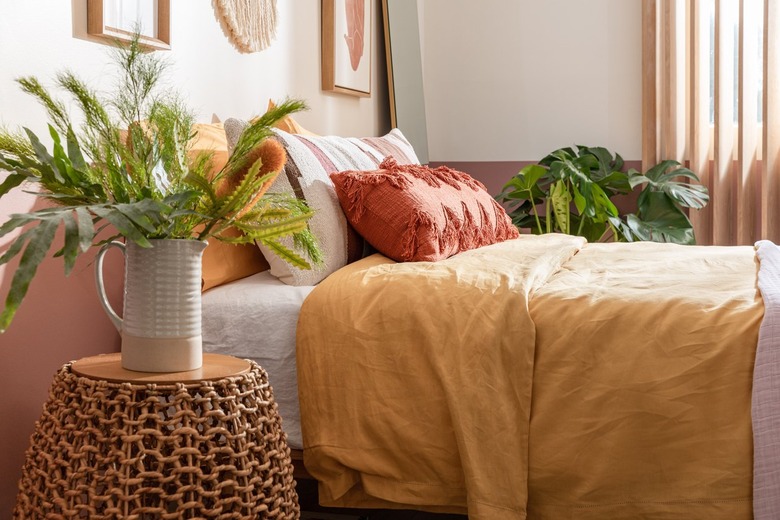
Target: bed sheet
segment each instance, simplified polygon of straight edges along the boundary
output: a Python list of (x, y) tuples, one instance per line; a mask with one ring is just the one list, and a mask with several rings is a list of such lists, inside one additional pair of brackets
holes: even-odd
[(204, 351), (250, 359), (258, 363), (267, 371), (283, 422), (283, 428), (288, 437), (288, 445), (296, 450), (302, 448), (296, 365), (295, 335), (299, 312), (304, 300), (314, 288), (313, 286), (292, 286), (282, 283), (267, 271), (209, 290), (203, 294), (203, 341)]
[(307, 470), (319, 480), (321, 504), (352, 507), (399, 507), (467, 513), (472, 520), (551, 520), (751, 518), (752, 456), (750, 397), (754, 356), (764, 306), (756, 285), (757, 261), (752, 247), (717, 248), (648, 243), (622, 244), (582, 244), (574, 237), (551, 235), (529, 236), (462, 253), (444, 261), (397, 264), (377, 254), (343, 268), (320, 283), (303, 305), (298, 326), (298, 370)]

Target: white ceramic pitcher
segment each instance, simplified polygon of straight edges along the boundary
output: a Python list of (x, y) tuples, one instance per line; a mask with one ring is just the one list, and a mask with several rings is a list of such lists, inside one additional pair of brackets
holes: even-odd
[[(202, 254), (207, 244), (203, 241), (180, 239), (149, 240), (154, 247), (144, 248), (134, 243), (110, 242), (103, 245), (96, 258), (95, 273), (99, 299), (106, 312), (120, 333), (122, 341), (122, 366), (130, 370), (150, 372), (175, 372), (193, 370), (202, 367), (201, 292)], [(119, 317), (107, 300), (103, 279), (103, 261), (105, 255), (111, 247), (119, 248), (125, 256), (124, 317)]]

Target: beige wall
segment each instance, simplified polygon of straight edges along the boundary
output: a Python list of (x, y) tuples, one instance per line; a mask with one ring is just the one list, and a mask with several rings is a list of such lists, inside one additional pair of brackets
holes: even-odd
[[(220, 118), (245, 117), (264, 112), (268, 98), (280, 99), (288, 96), (305, 99), (312, 109), (297, 118), (304, 126), (319, 133), (360, 136), (381, 134), (388, 129), (388, 108), (378, 1), (373, 3), (372, 97), (365, 99), (320, 91), (320, 0), (278, 1), (280, 23), (276, 41), (264, 52), (242, 56), (227, 42), (213, 13), (210, 0), (172, 0), (172, 51), (167, 53), (172, 63), (170, 83), (180, 89), (201, 120), (208, 123), (215, 112)], [(91, 263), (80, 261), (71, 277), (65, 279), (61, 260), (48, 260), (42, 266), (11, 328), (0, 337), (0, 418), (0, 518), (10, 517), (17, 481), (34, 420), (39, 416), (53, 374), (65, 361), (118, 348), (118, 337), (96, 300)], [(0, 7), (0, 126), (27, 126), (39, 134), (46, 132), (42, 109), (17, 89), (12, 79), (22, 75), (36, 75), (47, 81), (59, 70), (67, 66), (92, 83), (107, 86), (112, 82), (104, 46), (86, 39), (86, 0), (2, 0)], [(12, 213), (29, 211), (35, 201), (31, 196), (15, 195), (4, 198), (0, 204), (0, 223)], [(121, 301), (121, 260), (113, 257), (108, 268), (113, 278), (109, 293), (115, 302)], [(0, 297), (4, 298), (10, 283), (11, 270), (0, 267)], [(0, 251), (8, 246), (8, 238), (0, 239)]]
[(641, 2), (621, 0), (483, 0), (423, 0), (424, 76), (430, 159), (436, 162), (473, 161), (534, 161), (556, 148), (577, 144), (604, 146), (620, 153), (627, 159), (639, 159), (641, 154)]

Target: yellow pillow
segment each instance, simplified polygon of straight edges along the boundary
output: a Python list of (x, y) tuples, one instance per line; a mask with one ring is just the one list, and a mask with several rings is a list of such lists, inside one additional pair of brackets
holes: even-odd
[[(290, 115), (288, 115), (276, 123), (274, 127), (291, 134), (307, 135), (312, 136), (318, 136), (318, 135), (304, 128)], [(272, 99), (269, 99), (267, 111), (271, 110), (276, 107), (276, 106)]]
[[(262, 254), (254, 244), (235, 245), (222, 242), (213, 237), (204, 251), (202, 261), (202, 291), (249, 276), (268, 269), (268, 264)], [(189, 154), (193, 157), (202, 152), (212, 152), (212, 175), (218, 173), (226, 164), (229, 156), (227, 140), (222, 122), (213, 124), (195, 124), (192, 129), (195, 135)], [(233, 228), (225, 232), (230, 236), (240, 236), (240, 231)]]

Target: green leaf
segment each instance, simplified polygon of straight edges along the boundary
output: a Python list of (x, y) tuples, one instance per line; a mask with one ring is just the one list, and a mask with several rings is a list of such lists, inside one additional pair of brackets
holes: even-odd
[(595, 222), (589, 218), (579, 215), (572, 215), (572, 221), (571, 223), (572, 229), (576, 229), (576, 235), (584, 237), (590, 242), (597, 242), (603, 235), (607, 226), (605, 222)]
[(52, 244), (58, 224), (57, 220), (49, 220), (40, 223), (29, 236), (28, 242), (17, 269), (14, 274), (4, 308), (0, 316), (0, 332), (5, 332), (28, 290), (30, 283), (36, 272), (38, 267), (45, 257)]
[(277, 221), (265, 224), (252, 224), (244, 223), (243, 219), (234, 223), (234, 225), (256, 240), (260, 240), (281, 237), (304, 230), (308, 226), (307, 222), (313, 215), (313, 213), (307, 213), (288, 218), (281, 221)]
[(30, 234), (35, 231), (35, 228), (32, 228), (25, 231), (18, 236), (14, 240), (10, 246), (0, 258), (0, 265), (6, 264), (18, 254), (21, 250)]
[(53, 162), (57, 171), (63, 180), (63, 184), (72, 185), (78, 184), (78, 179), (72, 175), (72, 169), (68, 171), (70, 161), (67, 157), (61, 144), (60, 137), (52, 125), (48, 125), (50, 136), (52, 137), (53, 145)]
[(184, 178), (184, 182), (196, 188), (200, 191), (208, 196), (213, 205), (217, 203), (217, 195), (210, 182), (203, 176), (193, 173), (189, 173)]
[(91, 247), (94, 236), (94, 226), (91, 215), (85, 207), (76, 207), (75, 209), (78, 220), (78, 224), (79, 244), (82, 252), (86, 252)]
[(71, 273), (78, 255), (80, 241), (78, 224), (73, 213), (68, 212), (63, 215), (64, 229), (64, 245), (63, 252), (66, 276)]
[(571, 196), (567, 189), (564, 181), (557, 181), (551, 186), (550, 198), (557, 228), (562, 233), (569, 233), (570, 227), (569, 217), (570, 215), (569, 206), (571, 202)]
[(597, 181), (597, 184), (606, 190), (613, 190), (618, 193), (626, 193), (630, 192), (632, 188), (630, 185), (628, 176), (625, 172), (619, 171), (614, 171)]
[(663, 191), (676, 202), (684, 207), (696, 209), (701, 209), (708, 203), (709, 199), (708, 191), (706, 187), (699, 185), (693, 185), (686, 183), (667, 181), (663, 187)]
[(69, 127), (66, 139), (68, 152), (68, 156), (72, 164), (75, 169), (83, 172), (87, 170), (87, 165), (76, 137), (71, 127)]
[(115, 208), (103, 207), (97, 207), (91, 208), (94, 213), (110, 222), (122, 235), (143, 247), (152, 247), (148, 240), (137, 228), (133, 222)]
[(676, 166), (680, 166), (680, 162), (673, 160), (664, 160), (649, 169), (644, 175), (653, 182), (657, 182), (669, 169)]
[(664, 192), (647, 189), (642, 192), (643, 199), (638, 215), (627, 215), (627, 224), (638, 239), (660, 242), (670, 242), (682, 244), (695, 244), (695, 239), (692, 226), (686, 215), (677, 207), (672, 199)]
[(618, 210), (603, 190), (598, 184), (592, 185), (594, 207), (596, 208), (594, 220), (598, 222), (604, 222), (608, 216), (618, 216)]
[(52, 156), (48, 153), (46, 149), (34, 133), (28, 129), (24, 128), (35, 154), (38, 159), (39, 164), (34, 165), (39, 169), (43, 181), (46, 182), (52, 183), (56, 182), (61, 184), (64, 183), (64, 179), (60, 176)]
[(513, 178), (518, 181), (515, 185), (516, 188), (520, 190), (529, 191), (547, 174), (547, 169), (538, 165), (528, 165), (521, 169), (517, 176)]
[(301, 269), (310, 269), (311, 267), (308, 262), (293, 251), (274, 240), (266, 239), (259, 241), (270, 249), (280, 258), (290, 264)]
[(585, 198), (578, 189), (576, 185), (573, 185), (572, 188), (574, 196), (574, 203), (580, 215), (583, 215), (586, 208), (586, 202)]
[(0, 198), (7, 193), (12, 189), (20, 185), (26, 180), (27, 176), (19, 173), (10, 173), (0, 186)]
[(165, 220), (165, 216), (170, 212), (170, 207), (157, 201), (150, 199), (144, 199), (138, 202), (127, 204), (119, 204), (115, 205), (115, 209), (130, 220), (139, 228), (151, 233), (156, 233), (156, 226), (161, 224)]
[(646, 198), (646, 194), (649, 190), (656, 191), (663, 191), (678, 205), (695, 209), (701, 209), (708, 203), (709, 197), (707, 188), (701, 185), (672, 180), (681, 177), (698, 181), (698, 177), (691, 171), (686, 168), (679, 168), (666, 172), (670, 168), (680, 164), (676, 161), (663, 161), (649, 170), (644, 176), (632, 170), (629, 180), (632, 189), (643, 184), (647, 185), (638, 199), (640, 210)]
[(692, 227), (678, 227), (673, 223), (660, 220), (645, 221), (641, 220), (634, 214), (627, 215), (627, 224), (636, 237), (644, 241), (666, 242), (687, 245), (694, 245), (695, 241), (694, 232)]
[(35, 216), (31, 214), (12, 214), (8, 220), (0, 227), (0, 237), (4, 236), (13, 230), (28, 223), (36, 220)]

